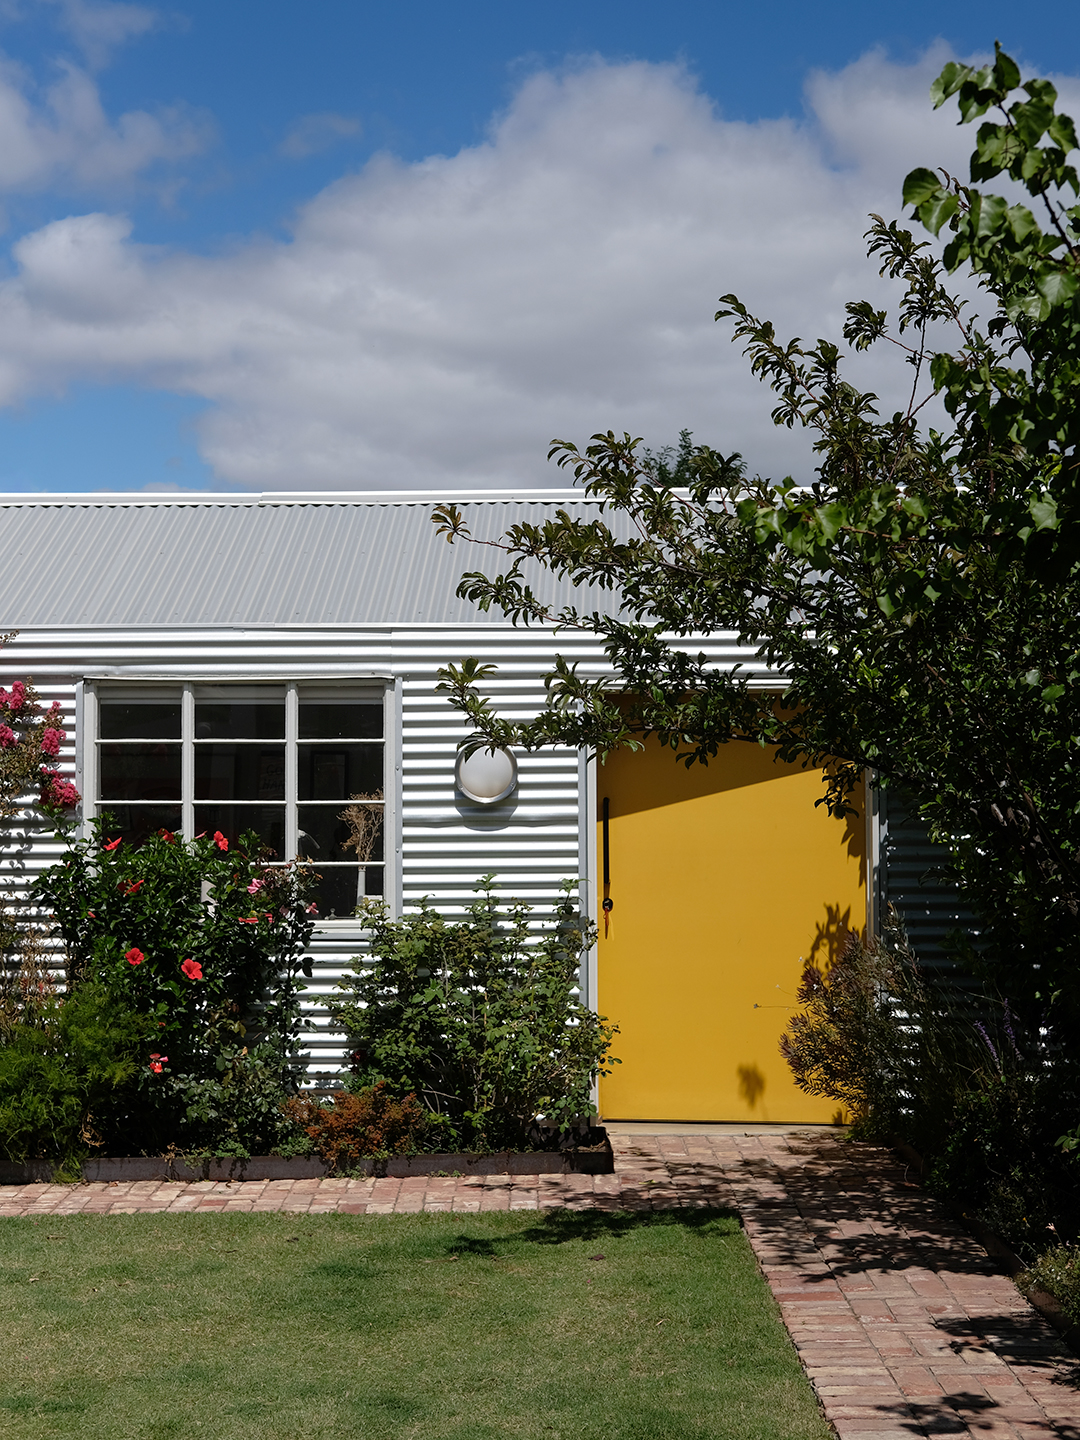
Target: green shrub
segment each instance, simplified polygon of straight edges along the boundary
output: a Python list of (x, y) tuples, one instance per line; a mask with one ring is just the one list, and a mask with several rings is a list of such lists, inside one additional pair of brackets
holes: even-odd
[(1003, 1065), (999, 1073), (990, 1072), (946, 1101), (944, 1124), (929, 1154), (928, 1188), (965, 1212), (974, 1214), (1027, 1258), (1037, 1255), (1053, 1231), (1073, 1240), (1080, 1230), (1079, 1174), (1075, 1158), (1062, 1152), (1055, 1143), (1068, 1117), (1075, 1112), (1073, 1088), (1062, 1065), (1047, 1064), (1031, 1071)]
[(927, 1163), (927, 1188), (963, 1211), (977, 1216), (1027, 1256), (1041, 1249), (1049, 1226), (1069, 1240), (1080, 1233), (1080, 1158), (1058, 1142), (1077, 1110), (1077, 1075), (1070, 1056), (1048, 1050), (1037, 1032), (1018, 1026), (1007, 1005), (973, 984), (962, 989), (955, 976), (929, 977), (922, 971), (894, 915), (884, 942), (851, 936), (836, 963), (823, 974), (807, 965), (798, 997), (804, 1009), (792, 1019), (780, 1046), (801, 1089), (841, 1101), (856, 1113), (855, 1133), (870, 1140), (903, 1139), (915, 1147)]
[(1016, 1278), (1022, 1290), (1042, 1289), (1056, 1299), (1065, 1315), (1073, 1324), (1080, 1325), (1080, 1244), (1058, 1244), (1043, 1252), (1027, 1271)]
[(966, 1001), (951, 985), (931, 982), (921, 971), (901, 926), (893, 919), (884, 939), (863, 939), (853, 931), (835, 962), (823, 973), (810, 961), (805, 966), (797, 998), (803, 1009), (792, 1018), (779, 1046), (799, 1087), (807, 1093), (838, 1099), (853, 1112), (860, 1135), (884, 1139), (918, 1125), (925, 1143), (927, 1124), (936, 1125), (943, 1098), (966, 1086), (985, 1068), (989, 1056), (962, 1010)]
[(91, 1149), (101, 1146), (106, 1135), (125, 1124), (139, 1073), (146, 1068), (146, 1053), (154, 1025), (148, 1016), (136, 1014), (99, 984), (91, 981), (70, 996), (54, 995), (38, 1000), (29, 1019), (17, 1019), (3, 1027), (0, 1046), (0, 1156), (11, 1162), (51, 1159), (66, 1173), (77, 1173), (80, 1159)]
[(109, 839), (110, 818), (100, 818), (90, 838), (72, 843), (62, 860), (41, 875), (32, 888), (35, 901), (50, 908), (68, 950), (68, 990), (76, 997), (87, 986), (103, 990), (118, 1007), (144, 1018), (152, 1033), (133, 1078), (123, 1121), (105, 1138), (121, 1154), (180, 1148), (239, 1155), (274, 1148), (287, 1136), (282, 1104), (296, 1089), (306, 1060), (299, 1044), (301, 975), (311, 975), (311, 960), (303, 954), (313, 927), (310, 874), (302, 867), (269, 864), (253, 835), (231, 850), (221, 834), (185, 842), (164, 831), (137, 847)]
[(529, 925), (530, 907), (514, 900), (500, 910), (489, 876), (477, 888), (482, 892), (461, 921), (447, 921), (425, 902), (419, 911), (392, 922), (380, 903), (366, 907), (372, 956), (354, 960), (352, 976), (338, 983), (344, 997), (331, 1002), (331, 1015), (354, 1043), (353, 1088), (385, 1082), (394, 1096), (416, 1095), (430, 1115), (431, 1137), (438, 1136), (440, 1148), (482, 1150), (526, 1147), (538, 1118), (563, 1131), (591, 1111), (591, 1085), (613, 1063), (608, 1054), (615, 1030), (578, 1001), (576, 992), (580, 966), (594, 935), (567, 895), (537, 934)]
[(342, 1091), (327, 1099), (306, 1095), (295, 1096), (286, 1103), (288, 1117), (303, 1130), (317, 1153), (338, 1172), (350, 1171), (362, 1158), (414, 1153), (421, 1149), (425, 1135), (430, 1127), (426, 1113), (413, 1094), (398, 1099), (390, 1093), (385, 1081), (352, 1092)]

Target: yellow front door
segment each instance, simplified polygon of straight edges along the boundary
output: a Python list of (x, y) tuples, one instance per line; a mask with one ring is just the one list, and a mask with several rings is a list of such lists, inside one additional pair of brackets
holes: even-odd
[[(804, 956), (826, 966), (851, 928), (862, 930), (865, 920), (863, 817), (839, 821), (813, 803), (823, 794), (820, 773), (774, 762), (772, 754), (746, 742), (731, 742), (705, 767), (679, 765), (671, 751), (652, 743), (643, 753), (618, 752), (597, 768), (598, 811), (608, 799), (609, 916), (599, 919), (598, 1010), (621, 1027), (612, 1051), (623, 1061), (601, 1082), (600, 1109), (606, 1119), (815, 1123), (836, 1119), (837, 1103), (800, 1093), (778, 1051), (779, 1040), (794, 1009)], [(597, 853), (603, 857), (602, 818)]]

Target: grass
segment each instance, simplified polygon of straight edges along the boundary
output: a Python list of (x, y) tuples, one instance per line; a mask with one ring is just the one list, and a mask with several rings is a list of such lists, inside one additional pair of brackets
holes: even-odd
[(726, 1213), (694, 1211), (651, 1214), (551, 1213), (420, 1214), (411, 1216), (281, 1215), (46, 1217), (0, 1220), (0, 1321), (5, 1339), (0, 1379), (0, 1435), (29, 1440), (93, 1436), (97, 1440), (270, 1440), (504, 1440), (827, 1440), (827, 1429), (738, 1222)]

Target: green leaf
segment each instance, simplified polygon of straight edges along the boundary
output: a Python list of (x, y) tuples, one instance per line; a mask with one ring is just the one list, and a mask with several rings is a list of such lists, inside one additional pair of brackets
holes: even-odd
[(1039, 233), (1039, 227), (1032, 212), (1025, 206), (1018, 204), (1009, 208), (1007, 212), (1008, 227), (1017, 241), (1024, 241), (1033, 231)]
[(943, 189), (939, 177), (927, 168), (917, 168), (909, 173), (903, 182), (902, 199), (904, 205), (919, 206)]
[(932, 83), (930, 90), (930, 96), (934, 103), (934, 109), (938, 108), (959, 89), (964, 82), (974, 73), (972, 67), (954, 62), (948, 62), (940, 74)]
[(995, 43), (996, 57), (993, 69), (993, 76), (1000, 90), (1007, 92), (1019, 87), (1021, 80), (1020, 70), (1015, 62)]
[(1007, 203), (1002, 197), (994, 195), (981, 196), (978, 210), (976, 232), (981, 237), (993, 235), (1004, 226), (1008, 209)]
[(1029, 512), (1035, 522), (1035, 527), (1037, 531), (1057, 529), (1060, 524), (1056, 499), (1048, 493), (1038, 498), (1031, 500), (1028, 507)]
[(1080, 288), (1080, 279), (1075, 272), (1056, 267), (1046, 267), (1036, 272), (1036, 284), (1039, 291), (1052, 307), (1061, 305), (1072, 299)]
[(1066, 153), (1077, 148), (1078, 143), (1073, 120), (1068, 115), (1057, 114), (1048, 129), (1048, 137)]
[(959, 203), (957, 195), (942, 191), (939, 197), (926, 202), (918, 208), (918, 218), (932, 234), (937, 235), (945, 223), (957, 212)]

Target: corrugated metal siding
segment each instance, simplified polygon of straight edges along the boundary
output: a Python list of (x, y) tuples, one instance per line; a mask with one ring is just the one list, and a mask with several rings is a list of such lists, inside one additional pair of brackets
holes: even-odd
[(978, 920), (961, 898), (949, 876), (949, 854), (943, 847), (934, 844), (910, 801), (893, 789), (879, 792), (881, 863), (879, 874), (881, 911), (891, 902), (904, 920), (915, 955), (931, 970), (946, 971), (954, 966), (947, 953), (946, 940), (950, 933), (958, 930), (975, 938), (978, 933)]
[[(311, 626), (53, 628), (25, 629), (2, 653), (4, 679), (31, 674), (46, 702), (58, 698), (73, 721), (77, 679), (86, 677), (156, 675), (230, 678), (376, 675), (400, 680), (402, 686), (400, 884), (406, 906), (427, 895), (451, 914), (471, 900), (480, 875), (493, 871), (504, 893), (543, 907), (557, 898), (561, 881), (588, 877), (587, 833), (580, 822), (585, 798), (579, 791), (579, 764), (576, 752), (553, 750), (520, 758), (520, 784), (512, 802), (493, 811), (463, 803), (454, 790), (455, 747), (465, 728), (436, 688), (438, 667), (470, 655), (499, 664), (500, 672), (490, 689), (506, 713), (532, 715), (545, 703), (542, 677), (557, 650), (580, 663), (583, 673), (601, 673), (606, 665), (595, 637), (489, 624), (481, 626)], [(316, 1072), (334, 1068), (340, 1061), (340, 1037), (329, 1032), (325, 999), (361, 947), (357, 932), (320, 933), (313, 948), (317, 969), (308, 996), (308, 1042)], [(57, 840), (44, 837), (31, 846), (7, 847), (3, 861), (7, 885), (19, 888), (62, 852)], [(720, 666), (753, 662), (727, 635), (698, 644)], [(64, 756), (69, 771), (75, 756)]]

